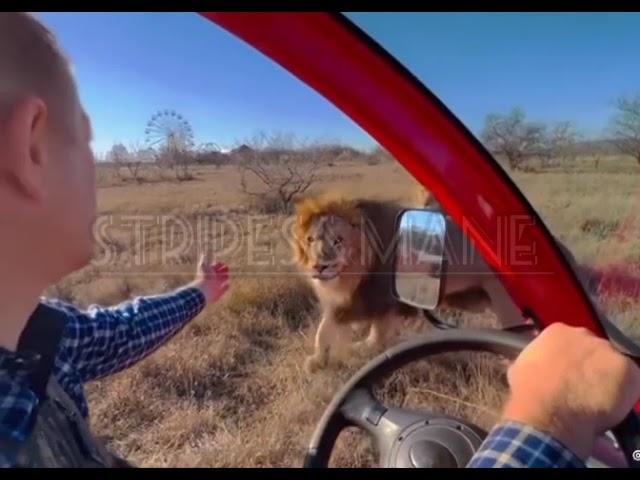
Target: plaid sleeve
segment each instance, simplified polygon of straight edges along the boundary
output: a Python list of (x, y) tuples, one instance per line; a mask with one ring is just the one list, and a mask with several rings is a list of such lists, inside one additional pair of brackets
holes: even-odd
[(471, 468), (585, 468), (584, 462), (560, 442), (551, 436), (526, 425), (515, 422), (505, 422), (494, 427), (472, 459), (466, 467)]
[(112, 307), (90, 306), (87, 311), (81, 311), (70, 305), (50, 300), (52, 305), (62, 309), (69, 314), (69, 325), (61, 346), (84, 382), (92, 380), (121, 371), (147, 356), (180, 331), (186, 324), (200, 313), (206, 304), (206, 300), (202, 292), (196, 288), (191, 287), (180, 289), (171, 293), (151, 296), (139, 297)]

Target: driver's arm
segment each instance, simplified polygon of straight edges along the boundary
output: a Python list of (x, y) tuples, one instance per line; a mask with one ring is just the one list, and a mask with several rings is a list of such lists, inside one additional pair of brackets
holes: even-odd
[(523, 423), (511, 421), (504, 421), (492, 429), (479, 450), (467, 466), (471, 468), (585, 468), (585, 463), (570, 449), (551, 435)]
[(504, 408), (501, 421), (491, 432), (468, 466), (474, 467), (582, 467), (592, 454), (597, 439), (624, 419), (640, 396), (640, 371), (633, 360), (615, 350), (609, 341), (596, 337), (585, 329), (572, 327), (562, 324), (554, 324), (541, 332), (522, 352), (508, 371), (510, 396)]

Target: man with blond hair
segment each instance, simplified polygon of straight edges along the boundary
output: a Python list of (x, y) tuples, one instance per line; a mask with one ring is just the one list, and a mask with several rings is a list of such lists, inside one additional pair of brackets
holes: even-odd
[(93, 438), (87, 425), (88, 411), (83, 391), (83, 383), (123, 370), (148, 355), (178, 332), (209, 303), (215, 302), (228, 289), (228, 268), (220, 263), (211, 264), (201, 261), (193, 282), (168, 294), (143, 297), (109, 308), (94, 306), (85, 312), (59, 301), (40, 298), (45, 289), (90, 261), (93, 251), (92, 227), (96, 216), (96, 192), (90, 121), (82, 107), (69, 64), (50, 32), (33, 16), (22, 13), (0, 13), (0, 390), (0, 466), (69, 467), (123, 465)]

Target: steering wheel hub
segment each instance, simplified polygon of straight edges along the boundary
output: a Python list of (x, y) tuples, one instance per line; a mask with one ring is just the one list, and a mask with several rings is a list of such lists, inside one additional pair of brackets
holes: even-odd
[(485, 435), (476, 429), (456, 419), (442, 418), (441, 416), (412, 424), (399, 435), (391, 448), (385, 466), (392, 468), (463, 468), (470, 460), (474, 453), (480, 446)]
[(397, 438), (390, 450), (385, 466), (393, 468), (462, 468), (470, 461), (473, 454), (480, 446), (484, 437), (480, 432), (476, 431), (468, 425), (456, 419), (443, 418), (439, 416), (413, 424), (403, 431)]
[(428, 440), (421, 440), (413, 444), (409, 451), (409, 455), (412, 467), (421, 468), (454, 468), (458, 466), (454, 456), (446, 447), (438, 443)]

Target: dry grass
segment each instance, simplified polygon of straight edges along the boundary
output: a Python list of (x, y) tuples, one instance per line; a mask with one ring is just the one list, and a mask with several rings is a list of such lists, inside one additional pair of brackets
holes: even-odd
[[(308, 379), (301, 370), (305, 355), (310, 351), (318, 308), (311, 292), (289, 266), (278, 268), (268, 261), (262, 266), (251, 260), (245, 243), (224, 257), (236, 273), (229, 294), (217, 305), (209, 307), (167, 345), (131, 369), (87, 386), (95, 431), (110, 438), (111, 447), (141, 466), (299, 466), (313, 428), (335, 391), (367, 358), (358, 358), (342, 368), (320, 372)], [(602, 162), (597, 172), (587, 164), (577, 172), (518, 173), (514, 178), (555, 233), (570, 245), (578, 258), (591, 264), (640, 260), (640, 242), (634, 241), (638, 195), (637, 166), (625, 163), (625, 173), (615, 173), (614, 161)], [(451, 354), (418, 363), (394, 375), (381, 384), (380, 396), (390, 404), (434, 409), (476, 421), (489, 429), (505, 393), (504, 371), (495, 359), (477, 354)], [(250, 213), (238, 192), (239, 173), (231, 167), (212, 168), (196, 167), (194, 182), (120, 183), (102, 171), (99, 204), (103, 214), (173, 214), (188, 219), (203, 213), (242, 220)], [(54, 287), (50, 293), (83, 306), (93, 303), (113, 304), (132, 296), (165, 291), (186, 281), (194, 267), (197, 252), (190, 250), (166, 265), (154, 260), (164, 240), (158, 226), (151, 229), (144, 249), (148, 257), (146, 265), (137, 265), (133, 230), (122, 228), (109, 242), (119, 256), (116, 265), (87, 267)], [(381, 198), (412, 201), (413, 182), (398, 164), (365, 165), (345, 162), (323, 169), (323, 183), (316, 188), (337, 188)], [(340, 437), (333, 465), (364, 466), (373, 464), (372, 450), (367, 440), (357, 432), (345, 431)], [(635, 331), (636, 304), (614, 298), (605, 304), (608, 312), (630, 331)], [(274, 248), (267, 256), (282, 259), (288, 251), (274, 226), (266, 227), (261, 246)], [(488, 320), (479, 316), (466, 318), (467, 324)], [(222, 232), (219, 239), (229, 239), (231, 234)], [(247, 236), (247, 227), (241, 227), (242, 235)]]

